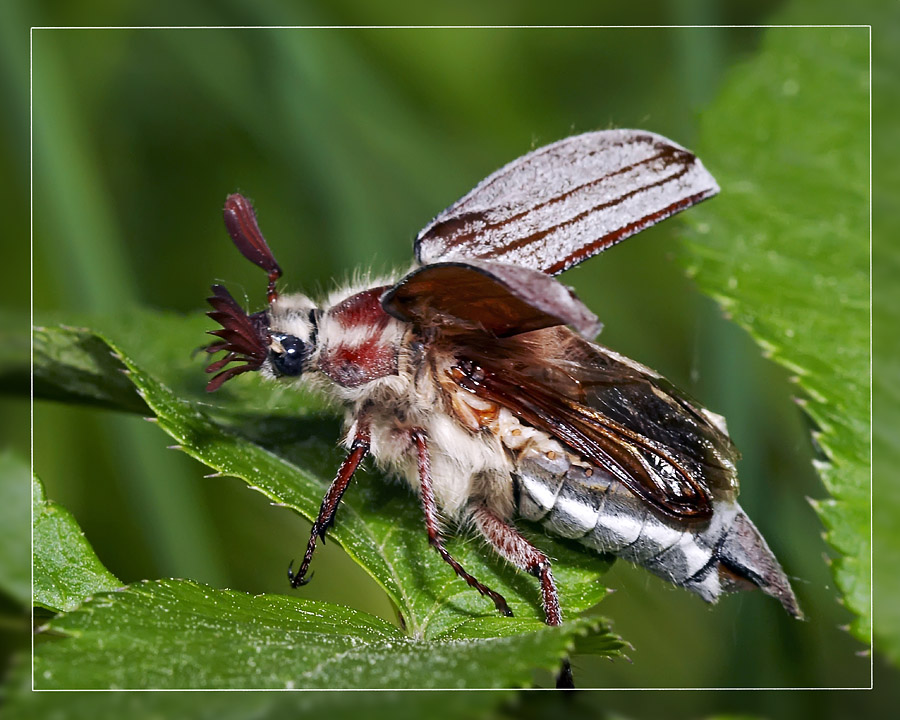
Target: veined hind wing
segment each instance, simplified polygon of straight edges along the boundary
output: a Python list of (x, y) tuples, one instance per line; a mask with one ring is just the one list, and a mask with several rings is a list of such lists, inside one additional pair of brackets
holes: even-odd
[(486, 400), (500, 404), (525, 423), (550, 434), (587, 463), (603, 469), (648, 504), (664, 514), (687, 521), (709, 519), (714, 499), (734, 499), (737, 487), (734, 462), (738, 456), (720, 418), (694, 404), (653, 371), (577, 336), (566, 328), (554, 327), (486, 343), (474, 336), (459, 350), (455, 381), (460, 386)]

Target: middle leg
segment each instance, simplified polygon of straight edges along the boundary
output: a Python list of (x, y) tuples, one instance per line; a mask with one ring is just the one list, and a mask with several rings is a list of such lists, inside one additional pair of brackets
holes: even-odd
[(439, 529), (437, 508), (432, 485), (430, 462), (427, 446), (426, 434), (424, 430), (416, 428), (411, 431), (410, 435), (416, 447), (421, 496), (429, 542), (446, 562), (452, 567), (455, 572), (482, 595), (490, 598), (494, 603), (498, 611), (506, 616), (513, 616), (512, 612), (503, 596), (483, 584), (463, 569), (461, 565), (452, 557), (445, 547)]

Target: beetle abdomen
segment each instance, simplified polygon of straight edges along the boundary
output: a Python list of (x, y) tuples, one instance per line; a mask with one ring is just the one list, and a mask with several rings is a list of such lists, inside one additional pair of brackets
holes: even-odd
[(525, 519), (538, 522), (555, 535), (577, 540), (598, 552), (609, 553), (641, 566), (672, 583), (696, 593), (708, 602), (716, 602), (723, 593), (755, 586), (779, 600), (788, 612), (798, 618), (802, 615), (788, 580), (773, 554), (756, 528), (736, 502), (724, 500), (714, 501), (712, 518), (707, 521), (690, 523), (665, 516), (653, 510), (605, 471), (595, 467), (587, 468), (572, 464), (570, 455), (527, 451), (520, 456), (516, 473), (518, 514)]

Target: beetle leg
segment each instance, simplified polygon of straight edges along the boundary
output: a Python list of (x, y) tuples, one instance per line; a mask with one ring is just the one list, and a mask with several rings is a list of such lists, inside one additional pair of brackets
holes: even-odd
[[(477, 506), (472, 515), (477, 528), (490, 545), (505, 559), (514, 565), (536, 576), (540, 580), (543, 608), (547, 625), (558, 626), (563, 622), (556, 585), (551, 572), (551, 565), (547, 556), (528, 541), (514, 528), (498, 517), (484, 506)], [(556, 687), (562, 689), (573, 689), (574, 685), (570, 663), (567, 658), (562, 661), (560, 671), (556, 679)]]
[(547, 624), (552, 626), (561, 625), (562, 618), (556, 585), (551, 572), (551, 564), (546, 555), (531, 544), (514, 528), (502, 520), (484, 506), (478, 506), (474, 509), (473, 518), (477, 528), (490, 545), (507, 561), (537, 577), (540, 581), (543, 607)]
[(293, 560), (288, 569), (288, 576), (291, 586), (295, 588), (306, 584), (310, 578), (306, 576), (316, 546), (317, 538), (321, 538), (324, 544), (326, 531), (334, 522), (339, 503), (355, 472), (370, 449), (370, 435), (367, 425), (360, 424), (351, 446), (350, 452), (341, 465), (336, 476), (323, 499), (318, 516), (312, 527), (311, 534), (303, 560), (297, 572), (293, 572)]
[(451, 556), (444, 546), (439, 529), (437, 508), (433, 491), (429, 456), (425, 430), (416, 428), (409, 433), (416, 446), (421, 495), (426, 525), (430, 543), (455, 572), (482, 595), (490, 598), (500, 613), (507, 616), (512, 616), (513, 614), (503, 596), (484, 585), (463, 569), (461, 565)]

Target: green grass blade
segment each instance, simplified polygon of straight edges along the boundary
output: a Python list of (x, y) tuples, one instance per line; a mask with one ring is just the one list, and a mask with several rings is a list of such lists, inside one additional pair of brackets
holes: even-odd
[(23, 607), (29, 607), (31, 600), (31, 571), (29, 559), (29, 539), (27, 518), (29, 514), (28, 482), (29, 474), (28, 465), (10, 450), (0, 451), (0, 594), (6, 595)]

